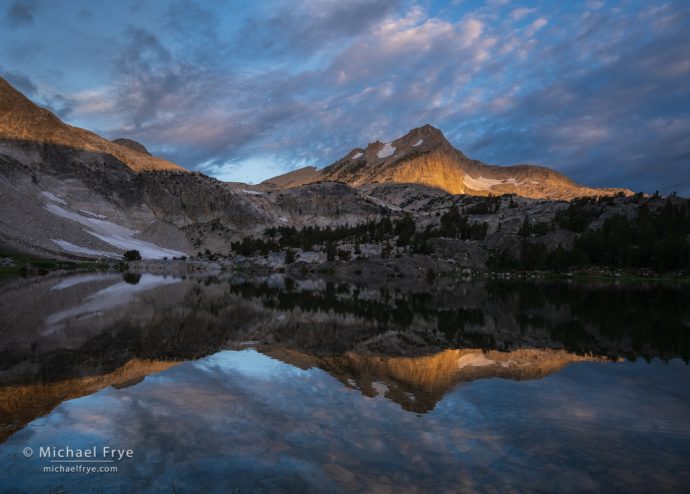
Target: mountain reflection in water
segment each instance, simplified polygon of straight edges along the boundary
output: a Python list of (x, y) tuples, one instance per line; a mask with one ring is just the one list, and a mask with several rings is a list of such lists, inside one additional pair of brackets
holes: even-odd
[[(165, 468), (145, 490), (171, 490), (167, 482), (195, 488), (222, 472), (239, 477), (226, 485), (254, 490), (399, 490), (400, 481), (426, 489), (545, 488), (554, 487), (554, 479), (537, 479), (521, 485), (529, 468), (543, 465), (546, 452), (563, 458), (552, 467), (565, 475), (559, 487), (589, 490), (606, 476), (602, 461), (618, 471), (612, 490), (630, 488), (643, 473), (671, 491), (687, 480), (688, 456), (672, 452), (690, 445), (689, 427), (681, 417), (690, 413), (688, 366), (674, 359), (689, 360), (690, 292), (689, 287), (652, 284), (475, 282), (445, 283), (404, 290), (389, 286), (356, 286), (317, 280), (218, 278), (178, 278), (148, 275), (89, 275), (13, 280), (0, 285), (0, 440), (7, 452), (37, 440), (69, 442), (68, 438), (88, 438), (98, 443), (107, 438), (126, 438)], [(38, 465), (17, 458), (3, 460), (3, 480), (23, 491), (40, 490), (45, 477), (28, 475), (27, 469)], [(656, 449), (657, 460), (640, 467), (641, 457), (618, 461), (611, 447), (624, 444)], [(608, 448), (573, 433), (611, 434), (624, 418), (630, 430), (617, 431)], [(546, 444), (536, 452), (525, 446), (526, 432), (507, 430), (509, 424), (528, 430)], [(582, 447), (599, 451), (585, 469), (568, 466), (571, 454), (584, 463)], [(240, 451), (226, 458), (218, 437), (228, 437)], [(145, 464), (112, 482), (148, 477)], [(71, 490), (90, 490), (88, 481), (70, 478)], [(385, 459), (361, 457), (363, 447), (389, 456)], [(202, 481), (192, 457), (206, 457)], [(204, 432), (189, 424), (196, 419), (209, 428)], [(265, 429), (264, 433), (237, 432), (247, 427)], [(92, 427), (94, 420), (102, 426), (97, 434)], [(409, 422), (424, 416), (427, 423)], [(506, 447), (527, 449), (509, 453)], [(502, 481), (500, 469), (509, 468)], [(217, 466), (211, 456), (218, 450)]]

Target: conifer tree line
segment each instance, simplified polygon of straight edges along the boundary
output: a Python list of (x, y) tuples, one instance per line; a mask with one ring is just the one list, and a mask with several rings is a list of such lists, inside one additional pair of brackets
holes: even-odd
[[(519, 257), (505, 251), (492, 252), (488, 266), (495, 270), (552, 270), (556, 271), (593, 266), (616, 268), (645, 268), (661, 272), (680, 269), (685, 270), (690, 269), (690, 200), (668, 198), (662, 207), (652, 210), (646, 201), (639, 200), (635, 215), (617, 214), (607, 219), (598, 228), (589, 228), (597, 216), (593, 206), (597, 200), (585, 199), (573, 201), (568, 208), (557, 214), (554, 222), (531, 224), (526, 220), (519, 232), (523, 238)], [(544, 244), (538, 241), (539, 236), (558, 227), (577, 233), (572, 248), (568, 249), (561, 247), (549, 250)]]
[[(572, 201), (567, 208), (560, 210), (551, 222), (531, 222), (526, 216), (516, 235), (522, 240), (519, 252), (491, 251), (488, 266), (492, 270), (550, 270), (559, 271), (592, 266), (615, 268), (644, 268), (660, 271), (690, 269), (690, 201), (671, 196), (662, 205), (652, 208), (648, 199), (639, 194), (630, 199), (634, 205), (592, 226), (606, 207), (615, 205), (615, 198), (583, 198)], [(230, 245), (235, 254), (247, 256), (262, 255), (287, 249), (320, 250), (326, 252), (328, 260), (346, 260), (359, 255), (361, 244), (382, 244), (382, 258), (390, 255), (394, 247), (406, 248), (409, 253), (434, 254), (429, 240), (439, 237), (473, 241), (481, 241), (487, 236), (488, 223), (468, 217), (473, 214), (491, 214), (498, 211), (501, 204), (500, 197), (490, 197), (464, 208), (463, 214), (455, 204), (439, 217), (438, 224), (419, 228), (410, 213), (394, 220), (387, 216), (355, 225), (293, 227), (287, 226), (267, 228), (262, 238), (246, 237)], [(563, 229), (577, 234), (571, 248), (558, 247), (550, 249), (540, 239), (556, 229)], [(352, 244), (355, 252), (337, 247), (342, 243)], [(659, 196), (655, 194), (651, 201), (660, 201)], [(515, 207), (511, 196), (508, 208)], [(294, 251), (289, 258), (294, 261)]]
[(232, 250), (239, 255), (262, 255), (290, 248), (300, 248), (304, 250), (311, 250), (317, 247), (325, 249), (331, 259), (335, 247), (338, 243), (345, 242), (353, 243), (356, 251), (359, 244), (374, 244), (391, 243), (399, 247), (412, 246), (414, 252), (424, 252), (427, 248), (426, 243), (429, 239), (437, 237), (456, 238), (467, 240), (480, 240), (486, 236), (488, 225), (483, 222), (470, 222), (466, 215), (461, 215), (459, 209), (454, 205), (440, 217), (440, 226), (434, 227), (430, 225), (424, 230), (419, 231), (413, 218), (409, 213), (398, 219), (392, 219), (386, 216), (353, 226), (345, 225), (330, 227), (309, 226), (298, 229), (293, 226), (272, 227), (264, 230), (264, 238), (245, 237), (240, 241), (231, 243)]

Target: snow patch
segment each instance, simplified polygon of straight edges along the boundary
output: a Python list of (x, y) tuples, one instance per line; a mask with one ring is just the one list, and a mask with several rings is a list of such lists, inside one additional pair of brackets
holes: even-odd
[(513, 178), (498, 180), (500, 179), (493, 179), (480, 176), (476, 178), (465, 175), (463, 179), (464, 185), (474, 190), (489, 190), (493, 187), (498, 185), (511, 184), (517, 184), (517, 180)]
[(103, 219), (107, 218), (105, 217), (107, 216), (91, 212), (86, 210), (80, 209), (79, 211), (86, 214), (96, 218)]
[(170, 249), (164, 248), (152, 243), (130, 237), (131, 236), (121, 237), (116, 235), (100, 234), (94, 232), (86, 231), (105, 242), (125, 250), (136, 250), (140, 252), (143, 259), (157, 259), (187, 256), (188, 254)]
[(65, 205), (67, 205), (66, 201), (56, 196), (52, 193), (47, 191), (44, 191), (40, 193), (51, 201)]
[(352, 156), (351, 159), (357, 159), (363, 156), (363, 154), (362, 152), (358, 152)]
[(64, 240), (56, 239), (51, 239), (51, 241), (61, 247), (65, 251), (73, 253), (93, 256), (104, 257), (120, 257), (120, 255), (116, 253), (96, 250), (87, 248), (68, 242)]
[(254, 195), (263, 195), (263, 192), (251, 190), (243, 189), (241, 189), (241, 191), (247, 194)]
[(423, 142), (423, 139), (419, 139), (418, 141), (413, 144), (412, 143), (412, 147), (416, 147), (420, 146)]
[[(89, 228), (86, 232), (109, 244), (124, 250), (138, 250), (144, 259), (161, 259), (165, 257), (175, 257), (186, 256), (186, 253), (164, 248), (152, 243), (134, 237), (138, 232), (114, 223), (100, 219), (81, 215), (67, 210), (55, 204), (48, 204), (45, 209), (56, 215), (79, 223)], [(62, 240), (54, 241), (66, 250), (70, 247), (82, 249), (79, 253), (110, 256), (114, 254), (83, 248)], [(57, 242), (65, 242), (68, 247), (64, 246)]]
[(391, 143), (385, 143), (383, 147), (377, 153), (378, 158), (386, 158), (394, 154), (395, 152), (395, 147), (393, 147)]

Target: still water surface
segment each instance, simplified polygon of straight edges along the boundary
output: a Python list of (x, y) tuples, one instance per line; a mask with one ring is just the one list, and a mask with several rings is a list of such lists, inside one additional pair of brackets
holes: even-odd
[[(0, 291), (0, 492), (507, 492), (684, 492), (690, 484), (690, 371), (687, 363), (690, 345), (690, 290), (685, 286), (474, 282), (417, 287), (355, 286), (315, 280), (292, 281), (277, 277), (250, 281), (237, 277), (206, 279), (88, 274), (2, 282)], [(132, 449), (133, 457), (114, 462), (117, 473), (44, 473), (44, 467), (57, 465), (37, 453), (45, 446)]]

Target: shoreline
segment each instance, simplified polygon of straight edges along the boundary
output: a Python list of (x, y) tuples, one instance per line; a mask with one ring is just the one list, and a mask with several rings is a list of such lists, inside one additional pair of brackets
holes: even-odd
[(26, 277), (42, 276), (51, 273), (108, 272), (161, 274), (166, 275), (215, 275), (223, 273), (232, 273), (252, 275), (262, 275), (283, 274), (287, 277), (300, 278), (327, 277), (344, 281), (361, 282), (424, 278), (430, 286), (441, 279), (459, 281), (517, 280), (522, 281), (585, 281), (690, 283), (690, 274), (680, 273), (657, 273), (650, 270), (630, 269), (614, 269), (598, 267), (562, 272), (539, 270), (517, 270), (495, 271), (457, 267), (445, 260), (422, 256), (404, 256), (386, 259), (356, 259), (344, 261), (310, 262), (299, 261), (289, 264), (268, 265), (265, 258), (225, 258), (213, 260), (190, 258), (183, 260), (149, 260), (133, 261), (75, 260), (69, 261), (53, 259), (36, 258), (29, 255), (3, 253), (0, 258), (13, 260), (11, 265), (0, 266), (0, 280), (17, 276)]

